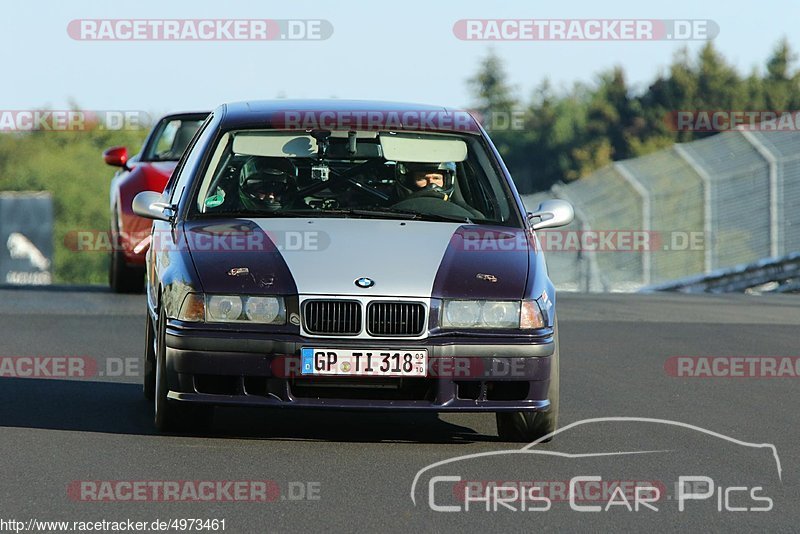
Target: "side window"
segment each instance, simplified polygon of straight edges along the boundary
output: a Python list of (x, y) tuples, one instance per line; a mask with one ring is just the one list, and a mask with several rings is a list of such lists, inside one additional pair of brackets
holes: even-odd
[(214, 115), (210, 115), (200, 128), (190, 143), (177, 165), (165, 189), (165, 193), (169, 195), (170, 203), (175, 203), (180, 199), (175, 194), (180, 195), (180, 191), (185, 187), (187, 182), (197, 165), (203, 153), (202, 149), (195, 150), (196, 148), (204, 146), (208, 138), (215, 129), (208, 127)]
[[(511, 217), (511, 202), (513, 197), (505, 184), (505, 177), (500, 169), (494, 169), (484, 150), (471, 151), (468, 163), (484, 170), (477, 174), (479, 178), (475, 181), (476, 189), (473, 193), (475, 201), (483, 206), (483, 211), (487, 217), (507, 222)], [(498, 179), (490, 179), (486, 177), (496, 175)]]

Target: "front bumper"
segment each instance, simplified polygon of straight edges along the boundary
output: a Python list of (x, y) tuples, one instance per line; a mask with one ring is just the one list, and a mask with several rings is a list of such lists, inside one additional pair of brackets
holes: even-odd
[[(451, 411), (480, 412), (523, 411), (547, 411), (551, 405), (547, 396), (554, 345), (552, 337), (531, 342), (531, 338), (498, 340), (489, 338), (464, 339), (432, 338), (421, 340), (352, 340), (310, 338), (289, 334), (262, 335), (188, 331), (168, 325), (166, 334), (166, 359), (170, 400), (218, 405), (425, 411), (442, 412)], [(429, 356), (428, 376), (424, 378), (369, 378), (313, 377), (300, 375), (300, 348), (310, 346), (333, 348), (409, 349), (426, 348)]]

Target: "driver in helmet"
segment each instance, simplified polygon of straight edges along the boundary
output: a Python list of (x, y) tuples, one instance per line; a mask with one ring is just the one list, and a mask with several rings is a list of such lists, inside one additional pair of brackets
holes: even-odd
[(405, 191), (405, 196), (441, 198), (441, 200), (448, 201), (452, 195), (455, 185), (456, 165), (452, 162), (445, 162), (441, 163), (398, 163), (398, 170), (401, 178), (398, 182)]
[(275, 212), (286, 206), (297, 189), (297, 169), (290, 160), (283, 158), (271, 158), (267, 160), (252, 159), (244, 164), (241, 171), (239, 181), (239, 197), (241, 206), (247, 210)]

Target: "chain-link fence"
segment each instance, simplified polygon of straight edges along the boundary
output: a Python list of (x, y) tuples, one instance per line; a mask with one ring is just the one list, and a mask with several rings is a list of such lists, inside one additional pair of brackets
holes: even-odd
[(800, 132), (762, 132), (732, 131), (672, 147), (643, 157), (618, 162), (571, 184), (554, 186), (551, 191), (523, 196), (529, 212), (549, 197), (569, 200), (576, 209), (576, 221), (564, 229), (543, 231), (541, 237), (551, 277), (560, 289), (583, 291), (631, 291), (649, 285), (754, 261), (761, 258), (782, 256), (800, 250)]

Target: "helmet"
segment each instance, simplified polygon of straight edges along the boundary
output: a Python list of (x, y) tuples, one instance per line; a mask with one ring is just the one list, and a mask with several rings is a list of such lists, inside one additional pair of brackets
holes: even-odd
[[(422, 190), (429, 190), (440, 194), (445, 201), (451, 196), (455, 187), (456, 167), (455, 162), (431, 163), (397, 163), (397, 183), (404, 192), (404, 197)], [(442, 176), (442, 186), (432, 183), (420, 185), (419, 180), (430, 174), (437, 174)]]
[(296, 182), (297, 170), (293, 163), (289, 160), (284, 158), (273, 158), (266, 160), (251, 157), (242, 167), (239, 180), (239, 195), (242, 206), (247, 209), (265, 211), (279, 211), (286, 201), (288, 196), (297, 190)]

